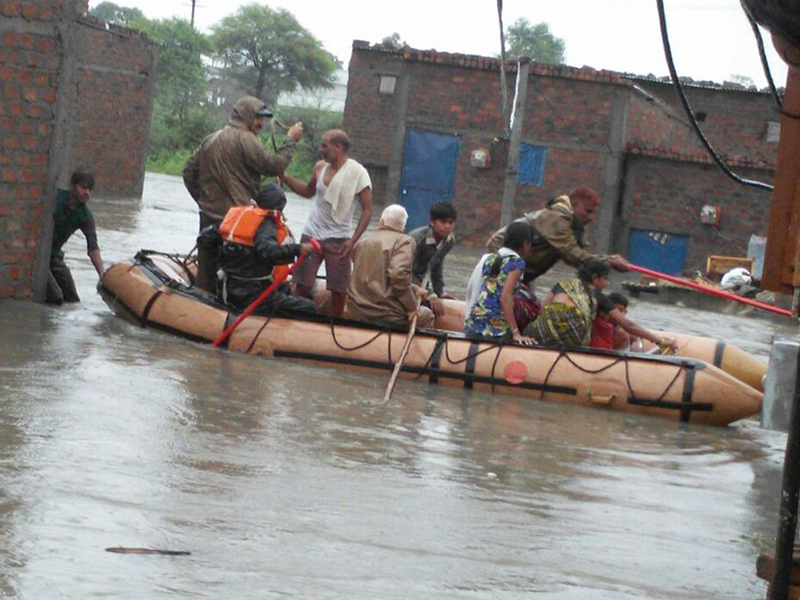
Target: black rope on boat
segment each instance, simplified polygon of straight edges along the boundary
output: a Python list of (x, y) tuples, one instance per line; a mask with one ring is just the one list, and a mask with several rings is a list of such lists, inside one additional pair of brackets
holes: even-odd
[[(675, 383), (682, 372), (683, 366), (679, 365), (676, 373), (674, 377), (654, 402), (661, 402)], [(628, 361), (626, 359), (625, 364), (625, 370), (626, 382), (631, 398), (638, 398), (632, 387), (629, 375)]]
[(540, 400), (542, 400), (550, 377), (556, 366), (560, 361), (562, 357), (566, 356), (566, 351), (563, 347), (559, 349), (559, 354), (558, 356), (551, 366), (546, 375), (543, 382), (543, 387), (540, 394)]
[(249, 353), (265, 328), (273, 318), (270, 314), (266, 319), (253, 338), (250, 344), (245, 352)]
[(602, 372), (613, 367), (620, 362), (627, 362), (626, 357), (621, 357), (609, 364), (596, 370), (593, 370), (582, 367), (575, 362), (564, 350), (564, 356), (567, 360), (569, 362), (579, 370), (582, 372), (589, 374), (597, 374)]
[(338, 348), (345, 351), (355, 351), (366, 347), (385, 333), (388, 333), (388, 356), (389, 362), (392, 362), (391, 355), (391, 343), (392, 331), (388, 328), (379, 331), (371, 338), (362, 344), (349, 348), (340, 343), (336, 337), (335, 330), (335, 323), (332, 319), (330, 322), (332, 339)]
[[(447, 342), (447, 335), (446, 334), (437, 337), (434, 347), (424, 365), (423, 364), (422, 370), (411, 380), (417, 380), (424, 376), (426, 372), (433, 362), (436, 356), (441, 353), (441, 348), (443, 344)], [(432, 382), (436, 382), (435, 378)]]
[(503, 342), (499, 342), (497, 345), (498, 350), (492, 365), (491, 374), (491, 381), (492, 379), (491, 388), (491, 392), (494, 393), (495, 389), (495, 382), (494, 384), (496, 367), (501, 353), (505, 345)]
[(474, 360), (479, 355), (490, 350), (495, 346), (491, 345), (485, 348), (477, 351), (473, 354), (469, 354), (469, 351), (464, 358), (457, 361), (452, 360), (449, 355), (449, 344), (448, 346), (449, 338), (445, 343), (445, 357), (450, 364), (455, 365), (463, 363), (470, 360)]

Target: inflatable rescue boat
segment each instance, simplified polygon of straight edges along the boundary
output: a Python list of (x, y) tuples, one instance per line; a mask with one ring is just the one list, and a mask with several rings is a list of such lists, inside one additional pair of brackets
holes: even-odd
[[(402, 367), (401, 376), (426, 382), (468, 388), (477, 392), (514, 394), (536, 400), (567, 403), (602, 410), (616, 410), (700, 424), (725, 425), (760, 412), (763, 392), (705, 361), (685, 356), (663, 356), (582, 348), (530, 346), (468, 338), (462, 333), (438, 329), (421, 329), (416, 332)], [(104, 274), (97, 288), (108, 305), (119, 315), (136, 324), (209, 344), (238, 316), (218, 300), (192, 286), (193, 274), (183, 257), (142, 250), (132, 261), (113, 265)], [(407, 336), (403, 331), (325, 317), (304, 320), (249, 315), (225, 342), (228, 349), (386, 375), (393, 369)]]

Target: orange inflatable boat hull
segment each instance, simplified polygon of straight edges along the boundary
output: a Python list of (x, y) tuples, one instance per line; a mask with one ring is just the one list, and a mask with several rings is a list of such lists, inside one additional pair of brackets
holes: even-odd
[[(532, 347), (465, 338), (463, 334), (440, 330), (417, 330), (400, 375), (431, 383), (468, 388), (477, 392), (513, 394), (537, 401), (562, 402), (597, 410), (615, 410), (700, 424), (725, 425), (760, 412), (762, 393), (704, 361), (682, 357), (667, 357), (599, 350)], [(141, 326), (151, 328), (210, 344), (236, 316), (210, 297), (191, 286), (192, 276), (180, 262), (162, 255), (141, 252), (134, 261), (113, 265), (103, 276), (97, 289), (114, 312)], [(229, 336), (228, 349), (386, 375), (392, 370), (406, 339), (405, 332), (329, 318), (303, 320), (250, 316)]]

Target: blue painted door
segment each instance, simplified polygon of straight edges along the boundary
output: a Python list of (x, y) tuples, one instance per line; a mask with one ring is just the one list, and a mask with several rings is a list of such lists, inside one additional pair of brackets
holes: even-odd
[(429, 223), (429, 206), (438, 201), (450, 201), (453, 197), (455, 189), (455, 177), (457, 160), (460, 144), (460, 137), (458, 136), (413, 129), (409, 129), (406, 133), (398, 203), (405, 207), (409, 215), (407, 231)]
[(630, 240), (628, 260), (633, 264), (653, 270), (672, 275), (682, 275), (685, 267), (686, 254), (688, 245), (688, 235), (675, 235), (666, 233), (642, 230), (632, 230)]

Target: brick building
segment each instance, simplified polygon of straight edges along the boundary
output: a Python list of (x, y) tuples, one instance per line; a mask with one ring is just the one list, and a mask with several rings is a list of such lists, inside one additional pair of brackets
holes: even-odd
[(48, 267), (56, 186), (65, 186), (74, 168), (92, 169), (97, 179), (96, 194), (105, 197), (141, 197), (152, 107), (156, 47), (140, 33), (104, 23), (86, 15), (87, 0), (0, 0), (0, 207), (0, 298), (43, 299)]
[[(590, 235), (596, 251), (623, 253), (646, 265), (673, 273), (704, 266), (707, 254), (745, 255), (750, 234), (766, 235), (770, 193), (737, 184), (720, 172), (699, 143), (670, 85), (663, 82), (606, 71), (531, 63), (522, 122), (522, 150), (518, 168), (514, 216), (542, 207), (547, 199), (582, 184), (599, 191), (603, 202)], [(508, 148), (503, 129), (499, 59), (410, 49), (390, 50), (356, 40), (352, 51), (344, 126), (353, 139), (353, 153), (370, 170), (378, 203), (400, 202), (410, 208), (411, 226), (419, 224), (432, 200), (450, 199), (459, 211), (458, 233), (469, 243), (481, 243), (499, 224)], [(775, 128), (780, 116), (771, 97), (766, 93), (708, 85), (687, 85), (687, 94), (705, 133), (725, 162), (743, 177), (772, 183), (777, 143)], [(517, 65), (507, 65), (508, 95), (513, 98)], [(701, 212), (707, 206), (716, 209), (717, 223), (701, 224)], [(489, 156), (488, 166), (474, 160), (482, 153)]]

